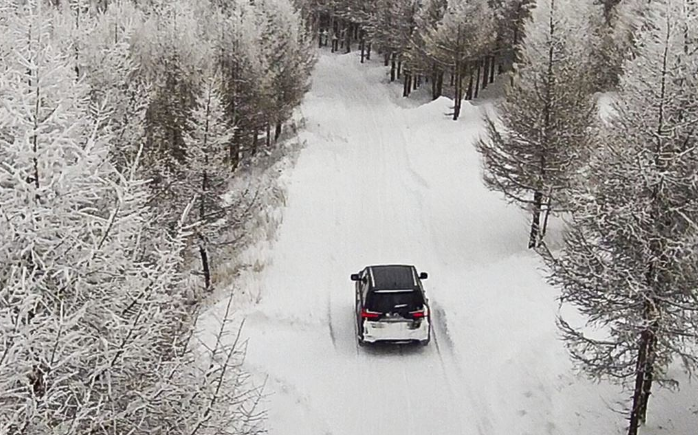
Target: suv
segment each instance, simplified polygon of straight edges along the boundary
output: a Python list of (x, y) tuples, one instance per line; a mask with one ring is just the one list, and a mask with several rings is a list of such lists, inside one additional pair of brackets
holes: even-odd
[(355, 312), (358, 344), (381, 342), (403, 343), (410, 342), (425, 345), (429, 344), (431, 333), (431, 322), (429, 306), (421, 281), (428, 278), (428, 273), (418, 273), (415, 267), (410, 265), (375, 265), (364, 268), (360, 273), (351, 275), (351, 280), (356, 282), (355, 291)]

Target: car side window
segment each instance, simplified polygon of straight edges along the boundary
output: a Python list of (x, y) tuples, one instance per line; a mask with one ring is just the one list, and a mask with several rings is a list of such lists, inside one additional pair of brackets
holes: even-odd
[(361, 285), (362, 299), (365, 301), (368, 292), (369, 286), (369, 276), (368, 269), (364, 269), (360, 277), (361, 279), (362, 287)]

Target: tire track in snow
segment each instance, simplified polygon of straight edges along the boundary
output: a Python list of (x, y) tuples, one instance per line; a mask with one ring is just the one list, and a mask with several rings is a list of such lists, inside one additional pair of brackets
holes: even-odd
[(333, 325), (332, 310), (332, 292), (330, 291), (327, 298), (327, 315), (329, 331), (330, 338), (334, 349), (336, 350), (337, 348), (336, 340), (336, 336)]
[[(453, 403), (459, 403), (455, 393), (451, 387), (452, 381), (449, 375), (449, 371), (446, 366), (447, 364), (441, 351), (442, 347), (437, 337), (445, 335), (447, 344), (446, 346), (451, 359), (451, 363), (458, 375), (459, 386), (461, 384), (467, 393), (466, 399), (469, 403), (469, 409), (473, 410), (483, 406), (481, 402), (477, 402), (472, 388), (469, 384), (469, 379), (463, 371), (461, 362), (455, 350), (454, 344), (449, 334), (444, 310), (439, 306), (435, 304), (435, 310), (437, 314), (434, 324), (440, 326), (434, 330), (434, 337), (435, 345), (444, 376), (449, 379), (448, 384)], [(475, 419), (479, 435), (492, 435), (494, 430), (493, 425), (487, 416), (492, 414), (487, 405), (487, 413), (476, 413)]]

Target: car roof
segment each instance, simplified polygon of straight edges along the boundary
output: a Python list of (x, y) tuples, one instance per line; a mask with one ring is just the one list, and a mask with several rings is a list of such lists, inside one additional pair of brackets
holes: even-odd
[(417, 290), (419, 286), (415, 267), (410, 265), (376, 265), (368, 267), (370, 278), (370, 287), (375, 290)]

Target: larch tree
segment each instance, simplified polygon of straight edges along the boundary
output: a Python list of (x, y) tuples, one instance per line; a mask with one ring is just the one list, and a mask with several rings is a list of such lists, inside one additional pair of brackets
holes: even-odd
[(595, 101), (591, 93), (588, 45), (585, 41), (589, 36), (588, 18), (591, 13), (588, 2), (565, 0), (544, 0), (534, 9), (532, 19), (527, 27), (521, 55), (512, 84), (506, 89), (506, 100), (497, 105), (498, 117), (487, 119), (488, 137), (478, 142), (478, 149), (483, 156), (485, 171), (485, 182), (491, 189), (503, 192), (507, 199), (531, 211), (532, 217), (528, 247), (537, 247), (544, 235), (548, 214), (552, 208), (563, 206), (566, 193), (576, 178), (577, 170), (583, 164), (596, 113)]
[(431, 54), (427, 48), (427, 38), (429, 34), (436, 31), (438, 24), (442, 20), (448, 5), (447, 0), (429, 0), (423, 4), (415, 18), (416, 24), (416, 30), (413, 39), (413, 49), (411, 55), (415, 63), (419, 65), (422, 72), (431, 78), (432, 94), (432, 98), (436, 99), (442, 95), (443, 89), (443, 82), (445, 66), (438, 62)]
[(268, 85), (271, 106), (266, 111), (267, 144), (271, 143), (272, 135), (270, 127), (274, 127), (273, 139), (277, 140), (281, 132), (283, 123), (289, 119), (294, 108), (299, 105), (302, 97), (309, 88), (308, 80), (310, 71), (314, 65), (314, 53), (311, 48), (312, 44), (312, 39), (307, 33), (300, 17), (291, 4), (285, 1), (266, 0), (255, 4), (262, 16), (261, 29), (262, 38), (261, 45), (261, 52), (264, 57), (266, 66), (265, 78)]
[(0, 59), (0, 228), (0, 433), (67, 434), (106, 432), (144, 434), (255, 433), (259, 430), (253, 414), (259, 395), (247, 389), (240, 362), (242, 347), (221, 340), (228, 326), (216, 333), (216, 344), (205, 351), (190, 343), (197, 314), (196, 301), (182, 285), (182, 255), (189, 237), (186, 207), (171, 232), (160, 227), (135, 158), (132, 166), (121, 172), (110, 160), (111, 132), (108, 123), (112, 112), (107, 100), (97, 102), (87, 81), (76, 79), (73, 47), (64, 40), (54, 41), (56, 24), (64, 19), (56, 8), (31, 0), (0, 16), (0, 25), (15, 42), (13, 51)]
[(195, 200), (196, 212), (191, 218), (196, 222), (195, 229), (198, 250), (206, 289), (211, 289), (211, 269), (210, 246), (211, 240), (220, 230), (219, 226), (225, 222), (226, 213), (222, 197), (226, 189), (230, 172), (226, 159), (228, 142), (232, 139), (234, 128), (229, 125), (220, 90), (220, 77), (214, 70), (208, 69), (204, 71), (206, 76), (199, 92), (197, 103), (190, 120), (190, 126), (184, 138), (186, 146), (186, 160), (183, 177), (179, 180), (175, 189), (179, 197), (187, 201)]
[(460, 115), (462, 101), (465, 94), (464, 83), (466, 76), (470, 75), (471, 84), (473, 79), (472, 74), (476, 63), (487, 51), (491, 45), (494, 34), (494, 27), (493, 14), (485, 0), (449, 0), (447, 8), (441, 20), (434, 29), (425, 34), (426, 48), (433, 58), (443, 69), (452, 71), (455, 86), (453, 119), (457, 120)]
[(588, 184), (574, 193), (575, 211), (559, 258), (545, 255), (552, 270), (551, 282), (562, 287), (562, 301), (576, 307), (587, 319), (586, 329), (571, 325), (561, 318), (559, 323), (573, 360), (593, 378), (611, 378), (632, 391), (628, 435), (636, 435), (647, 416), (649, 400), (654, 383), (668, 383), (667, 366), (677, 358), (689, 370), (694, 370), (698, 361), (695, 351), (698, 334), (698, 263), (695, 252), (698, 242), (698, 135), (698, 62), (695, 32), (697, 15), (687, 2), (662, 0), (652, 3), (637, 37), (638, 56), (627, 62), (615, 104), (616, 114), (603, 129), (587, 169)]
[(266, 106), (266, 96), (262, 91), (266, 89), (265, 70), (265, 60), (258, 42), (262, 37), (262, 26), (258, 25), (259, 21), (258, 15), (251, 4), (235, 4), (216, 15), (221, 25), (216, 26), (218, 33), (214, 39), (215, 51), (222, 82), (222, 96), (231, 126), (235, 127), (234, 135), (228, 146), (228, 162), (232, 173), (246, 157), (254, 153), (257, 144), (256, 139), (263, 115), (262, 107)]

